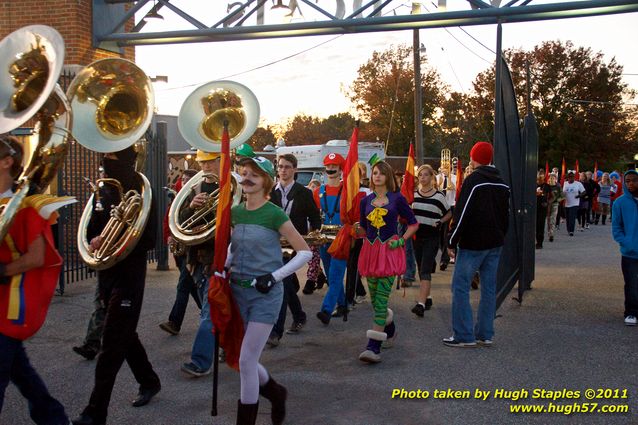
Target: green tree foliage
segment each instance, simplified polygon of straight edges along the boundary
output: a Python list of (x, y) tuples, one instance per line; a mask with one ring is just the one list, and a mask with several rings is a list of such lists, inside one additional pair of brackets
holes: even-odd
[[(559, 166), (564, 156), (570, 168), (577, 158), (582, 169), (593, 168), (594, 161), (598, 161), (599, 167), (609, 169), (629, 160), (638, 150), (636, 138), (636, 111), (623, 107), (622, 103), (634, 98), (635, 94), (622, 80), (623, 67), (613, 59), (606, 62), (601, 52), (593, 52), (590, 48), (576, 47), (570, 42), (548, 41), (527, 52), (516, 48), (503, 53), (511, 70), (521, 117), (526, 113), (526, 63), (529, 62), (531, 77), (531, 105), (538, 122), (539, 138), (539, 163), (544, 164), (546, 160), (553, 166)], [(446, 110), (448, 119), (453, 120), (455, 115), (461, 114), (469, 121), (466, 128), (458, 127), (465, 137), (480, 137), (480, 128), (489, 135), (493, 134), (494, 77), (494, 66), (478, 75), (473, 84), (475, 92), (466, 98), (457, 109)]]
[(287, 145), (300, 145), (323, 144), (332, 139), (349, 139), (355, 124), (355, 119), (348, 113), (338, 113), (340, 114), (332, 115), (325, 119), (299, 114), (292, 118), (287, 125), (283, 137)]
[[(357, 77), (348, 88), (347, 95), (366, 124), (361, 130), (362, 136), (366, 140), (388, 141), (387, 155), (407, 155), (410, 143), (414, 141), (415, 130), (414, 123), (414, 72), (412, 46), (401, 45), (382, 52), (374, 52), (371, 59), (359, 68)], [(441, 111), (440, 106), (447, 88), (441, 81), (438, 73), (427, 64), (427, 58), (423, 55), (421, 59), (423, 107), (422, 120), (424, 127), (424, 137), (426, 148), (426, 156), (433, 151), (438, 152), (433, 143), (439, 139), (437, 132), (437, 121)]]
[(262, 151), (265, 146), (269, 145), (274, 146), (276, 142), (276, 138), (273, 131), (272, 127), (268, 126), (266, 128), (258, 127), (255, 132), (247, 142), (252, 146), (255, 151)]

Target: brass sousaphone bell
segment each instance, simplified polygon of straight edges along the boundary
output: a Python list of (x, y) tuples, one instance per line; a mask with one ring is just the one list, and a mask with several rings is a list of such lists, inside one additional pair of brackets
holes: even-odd
[[(154, 95), (151, 81), (138, 66), (127, 60), (116, 58), (95, 61), (81, 70), (72, 82), (67, 93), (75, 117), (72, 132), (76, 140), (85, 147), (91, 150), (104, 153), (118, 152), (138, 142), (143, 136), (151, 122), (154, 104)], [(81, 258), (89, 267), (100, 270), (109, 268), (126, 257), (136, 246), (144, 230), (149, 217), (152, 199), (152, 193), (149, 181), (141, 172), (145, 147), (142, 142), (135, 147), (139, 157), (135, 168), (143, 183), (141, 194), (133, 190), (123, 193), (121, 184), (113, 179), (101, 179), (96, 182), (115, 186), (120, 193), (121, 202), (111, 210), (111, 217), (100, 235), (103, 239), (102, 245), (98, 250), (92, 251), (87, 238), (87, 228), (93, 212), (93, 202), (96, 192), (91, 196), (84, 210), (78, 227), (77, 242)]]
[[(257, 128), (259, 117), (259, 104), (254, 94), (244, 85), (231, 81), (214, 81), (201, 86), (191, 93), (183, 104), (178, 117), (178, 126), (181, 134), (192, 146), (205, 152), (220, 152), (224, 122), (227, 122), (230, 140), (230, 149), (234, 149), (249, 139)], [(216, 208), (218, 204), (218, 191), (211, 194), (207, 203), (181, 223), (179, 219), (179, 212), (191, 192), (207, 177), (219, 181), (218, 176), (205, 175), (201, 170), (184, 185), (171, 204), (168, 220), (170, 232), (175, 239), (185, 245), (196, 245), (214, 237)], [(231, 176), (233, 199), (233, 206), (241, 202), (241, 191), (236, 178)]]
[(64, 60), (64, 43), (60, 34), (53, 28), (41, 25), (32, 25), (18, 29), (0, 41), (0, 134), (8, 132), (22, 125), (32, 118), (37, 120), (34, 130), (35, 147), (31, 153), (31, 160), (18, 180), (18, 187), (14, 196), (0, 207), (0, 241), (4, 239), (18, 210), (27, 196), (44, 193), (64, 162), (68, 148), (67, 140), (72, 121), (71, 111), (65, 95), (57, 84)]

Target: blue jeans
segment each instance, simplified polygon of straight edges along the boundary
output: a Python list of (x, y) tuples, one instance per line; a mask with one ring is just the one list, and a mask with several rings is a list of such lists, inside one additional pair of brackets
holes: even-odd
[(624, 316), (633, 316), (638, 317), (638, 259), (622, 256), (621, 261), (621, 266), (625, 283), (624, 287), (625, 299), (625, 305)]
[[(410, 238), (405, 241), (406, 268), (406, 270), (402, 277), (406, 281), (416, 281), (416, 271), (417, 267), (414, 249), (413, 240), (414, 239)], [(407, 225), (403, 224), (399, 224), (399, 235), (404, 234), (407, 229)]]
[[(284, 291), (283, 300), (278, 319), (273, 328), (271, 335), (280, 338), (283, 336), (286, 317), (288, 307), (289, 306), (294, 322), (305, 322), (307, 318), (297, 294), (300, 286), (296, 274), (294, 273), (283, 279)], [(284, 264), (289, 262), (290, 258), (287, 257), (283, 259)]]
[(569, 207), (565, 208), (566, 212), (566, 225), (568, 233), (574, 233), (579, 206), (574, 206), (573, 207)]
[(331, 314), (337, 305), (341, 306), (345, 306), (344, 278), (347, 266), (347, 260), (343, 260), (332, 258), (328, 252), (329, 243), (321, 246), (320, 251), (321, 258), (328, 281), (329, 287), (322, 304), (321, 310)]
[[(477, 339), (486, 340), (492, 339), (494, 332), (493, 324), (496, 308), (496, 279), (502, 246), (492, 249), (476, 251), (458, 248), (457, 252), (456, 261), (452, 282), (452, 319), (454, 338), (461, 342), (473, 342)], [(473, 314), (469, 295), (471, 281), (476, 271), (480, 271), (481, 281), (480, 288), (481, 294), (477, 317), (476, 326), (473, 328)]]
[(205, 266), (197, 263), (193, 275), (193, 279), (199, 290), (200, 299), (203, 300), (200, 315), (200, 324), (192, 347), (191, 358), (192, 363), (199, 368), (208, 370), (212, 365), (214, 344), (213, 326), (210, 314), (210, 305), (208, 301), (209, 276), (205, 271)]
[(0, 334), (0, 413), (2, 409), (5, 391), (10, 381), (14, 383), (21, 393), (28, 401), (29, 410), (31, 419), (37, 424), (56, 425), (67, 425), (69, 420), (62, 405), (50, 395), (43, 381), (31, 365), (25, 351), (22, 341)]
[(176, 263), (180, 271), (177, 286), (176, 298), (168, 319), (178, 327), (176, 328), (181, 328), (189, 300), (189, 296), (192, 296), (198, 307), (201, 309), (202, 299), (199, 294), (198, 288), (187, 268), (185, 256), (175, 257)]

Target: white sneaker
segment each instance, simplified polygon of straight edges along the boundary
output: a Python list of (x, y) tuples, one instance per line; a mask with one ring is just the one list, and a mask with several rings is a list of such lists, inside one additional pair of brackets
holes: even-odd
[(366, 296), (365, 295), (363, 296), (356, 296), (354, 301), (355, 301), (356, 304), (360, 304), (366, 302), (367, 300)]
[(377, 363), (381, 362), (381, 355), (377, 354), (370, 350), (366, 350), (359, 355), (359, 360), (368, 363)]
[(638, 325), (638, 321), (636, 317), (632, 315), (628, 315), (630, 316), (625, 317), (624, 322), (626, 326), (634, 326)]

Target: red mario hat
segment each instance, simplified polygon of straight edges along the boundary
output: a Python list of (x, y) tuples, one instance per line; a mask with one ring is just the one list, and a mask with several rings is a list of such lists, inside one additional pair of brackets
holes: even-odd
[(488, 165), (492, 162), (493, 156), (493, 148), (491, 144), (487, 142), (477, 142), (472, 148), (470, 152), (470, 158), (475, 161), (482, 165)]
[(345, 162), (345, 160), (340, 154), (336, 153), (329, 153), (329, 154), (325, 156), (323, 162), (324, 166), (331, 165), (329, 164), (337, 165), (342, 169)]

